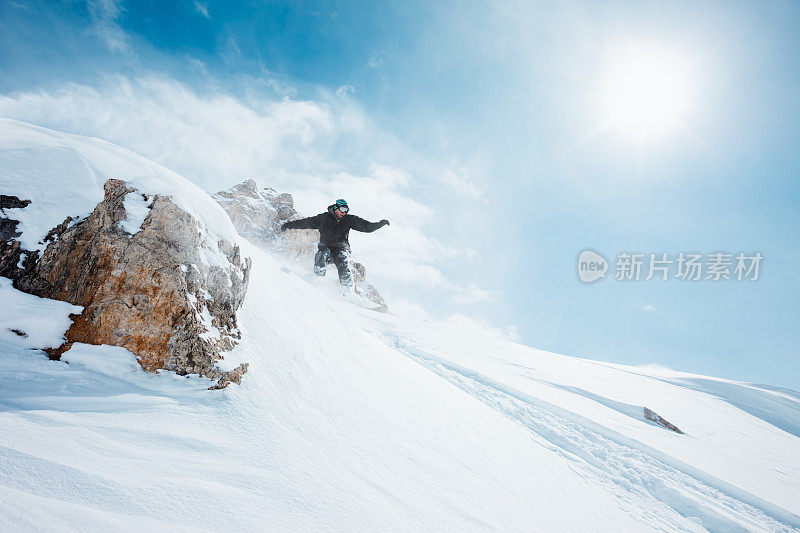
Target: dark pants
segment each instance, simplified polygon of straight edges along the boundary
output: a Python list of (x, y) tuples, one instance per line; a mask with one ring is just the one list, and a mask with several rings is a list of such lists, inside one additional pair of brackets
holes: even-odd
[(345, 242), (344, 243), (328, 244), (319, 244), (317, 252), (315, 256), (314, 270), (315, 274), (321, 276), (325, 275), (327, 265), (333, 262), (338, 270), (339, 279), (341, 284), (348, 286), (353, 284), (352, 278), (349, 267), (349, 262), (350, 250), (349, 243)]

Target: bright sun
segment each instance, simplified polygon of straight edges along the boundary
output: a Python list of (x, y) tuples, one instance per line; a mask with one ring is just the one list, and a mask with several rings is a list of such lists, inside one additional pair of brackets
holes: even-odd
[(612, 127), (641, 140), (652, 140), (662, 137), (684, 123), (689, 107), (691, 81), (688, 75), (687, 64), (673, 55), (650, 48), (644, 49), (631, 48), (614, 56), (600, 85), (603, 89), (602, 95), (604, 120)]

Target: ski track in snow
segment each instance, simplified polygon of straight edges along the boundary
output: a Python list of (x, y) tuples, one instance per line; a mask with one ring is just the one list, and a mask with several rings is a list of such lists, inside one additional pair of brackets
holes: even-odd
[[(656, 529), (686, 528), (687, 524), (674, 524), (675, 513), (696, 524), (699, 529), (713, 532), (780, 531), (800, 531), (800, 526), (793, 515), (743, 491), (727, 486), (722, 490), (680, 469), (666, 463), (643, 450), (619, 441), (606, 433), (575, 421), (580, 415), (567, 416), (563, 410), (513, 389), (468, 369), (462, 368), (424, 350), (407, 338), (395, 332), (383, 335), (386, 342), (397, 350), (483, 403), (532, 432), (540, 444), (571, 461), (583, 477), (598, 479), (617, 495), (623, 508), (634, 512), (641, 521)], [(630, 501), (633, 494), (638, 501)]]

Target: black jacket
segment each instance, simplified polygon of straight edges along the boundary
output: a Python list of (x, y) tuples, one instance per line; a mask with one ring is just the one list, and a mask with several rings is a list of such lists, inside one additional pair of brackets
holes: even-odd
[(288, 222), (284, 225), (285, 229), (315, 229), (319, 230), (320, 236), (320, 244), (333, 245), (341, 243), (347, 243), (350, 229), (362, 232), (372, 232), (380, 228), (384, 225), (380, 222), (370, 222), (348, 213), (338, 220), (334, 212), (335, 205), (330, 205), (326, 213), (321, 213), (315, 216)]

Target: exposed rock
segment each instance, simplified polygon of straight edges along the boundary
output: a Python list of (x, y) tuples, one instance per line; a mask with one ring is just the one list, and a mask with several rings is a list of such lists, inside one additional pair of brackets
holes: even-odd
[(15, 196), (0, 194), (0, 209), (18, 208), (22, 208), (26, 207), (30, 204), (30, 200), (21, 199)]
[[(250, 259), (241, 259), (239, 248), (221, 239), (213, 248), (203, 238), (203, 229), (195, 218), (175, 205), (168, 196), (143, 196), (123, 181), (111, 179), (105, 183), (105, 197), (87, 218), (80, 220), (70, 217), (48, 233), (43, 253), (24, 251), (13, 237), (0, 243), (0, 274), (12, 278), (16, 288), (36, 295), (84, 306), (66, 334), (67, 343), (48, 353), (55, 359), (75, 342), (121, 346), (131, 351), (145, 370), (167, 369), (181, 374), (196, 373), (220, 380), (217, 389), (239, 380), (248, 367), (245, 363), (232, 372), (222, 372), (214, 365), (223, 352), (231, 349), (240, 337), (234, 313), (243, 301), (249, 278)], [(131, 234), (123, 228), (126, 217), (125, 200), (127, 195), (140, 195), (150, 209), (138, 230)], [(5, 218), (4, 227), (15, 223)]]
[[(9, 240), (20, 235), (17, 228), (19, 221), (4, 217), (0, 219), (0, 240), (5, 241)], [(5, 214), (4, 209), (23, 208), (30, 204), (30, 200), (22, 200), (14, 196), (4, 195), (0, 195), (0, 213)]]
[[(286, 221), (302, 218), (294, 208), (292, 195), (288, 193), (278, 193), (272, 188), (258, 189), (257, 183), (251, 178), (225, 191), (218, 192), (213, 196), (229, 215), (238, 233), (260, 248), (311, 264), (316, 253), (319, 234), (317, 230), (298, 230), (282, 233), (279, 227)], [(384, 313), (388, 311), (388, 306), (376, 288), (366, 281), (366, 269), (363, 264), (351, 261), (351, 270), (359, 292), (376, 305), (373, 310)]]
[(0, 194), (0, 276), (13, 278), (16, 273), (21, 270), (20, 261), (25, 259), (28, 254), (24, 254), (19, 242), (14, 239), (21, 234), (16, 230), (20, 221), (8, 218), (3, 210), (14, 208), (23, 208), (30, 204), (30, 200), (23, 200), (15, 196), (6, 195)]
[(682, 434), (684, 433), (677, 427), (671, 423), (664, 419), (656, 413), (644, 406), (644, 415), (645, 419), (652, 421), (669, 429), (677, 433)]
[(224, 190), (212, 196), (226, 211), (239, 234), (262, 249), (276, 251), (293, 258), (301, 260), (311, 260), (315, 254), (318, 235), (317, 230), (304, 230), (281, 234), (280, 227), (286, 221), (301, 218), (294, 209), (292, 196), (287, 193), (279, 194), (272, 189), (266, 188), (259, 191), (255, 180), (249, 179), (225, 191)]
[(220, 372), (218, 380), (216, 384), (210, 387), (211, 390), (225, 388), (231, 383), (240, 384), (243, 375), (247, 372), (249, 364), (247, 363), (242, 363), (230, 371)]
[(370, 301), (376, 304), (376, 307), (372, 308), (373, 311), (384, 313), (388, 313), (388, 306), (382, 296), (374, 286), (370, 284), (364, 284), (363, 286), (364, 296)]
[(362, 263), (352, 262), (351, 269), (353, 279), (359, 289), (368, 300), (376, 304), (376, 307), (371, 310), (383, 313), (388, 313), (388, 306), (376, 288), (372, 285), (366, 282), (366, 269)]

